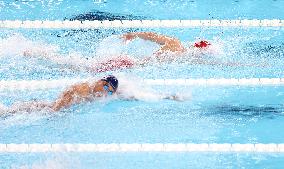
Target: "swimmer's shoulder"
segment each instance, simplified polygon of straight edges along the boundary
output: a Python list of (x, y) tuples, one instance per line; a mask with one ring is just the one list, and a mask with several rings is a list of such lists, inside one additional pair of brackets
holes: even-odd
[(76, 93), (81, 95), (81, 94), (85, 95), (90, 93), (92, 90), (92, 89), (95, 85), (95, 84), (87, 82), (80, 82), (82, 83), (77, 83), (73, 85), (68, 88), (67, 89), (65, 92), (66, 93)]

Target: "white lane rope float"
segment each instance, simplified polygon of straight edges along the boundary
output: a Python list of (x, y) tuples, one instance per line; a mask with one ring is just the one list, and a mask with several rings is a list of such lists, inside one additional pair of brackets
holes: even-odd
[(149, 144), (148, 143), (142, 144), (137, 143), (131, 144), (120, 144), (112, 143), (110, 144), (0, 144), (0, 153), (34, 153), (57, 152), (61, 153), (74, 152), (98, 152), (96, 153), (105, 152), (152, 152), (213, 152), (242, 153), (254, 153), (258, 152), (267, 153), (284, 153), (284, 144), (273, 144), (275, 143), (267, 144), (240, 144), (238, 143), (234, 144), (230, 144), (226, 143), (222, 144), (213, 143), (209, 144), (204, 143), (196, 144), (192, 143), (184, 144), (180, 143), (174, 144), (161, 144), (163, 143)]
[(154, 28), (158, 27), (175, 28), (200, 27), (280, 27), (284, 27), (284, 20), (276, 19), (272, 19), (270, 20), (266, 19), (260, 20), (254, 19), (250, 20), (246, 19), (242, 20), (218, 20), (214, 19), (212, 20), (118, 20), (110, 21), (106, 20), (102, 21), (80, 21), (76, 20), (72, 21), (64, 20), (66, 21), (54, 20), (55, 21), (47, 20), (36, 20), (32, 21), (28, 20), (0, 20), (0, 28), (23, 28), (44, 29), (80, 29), (115, 28)]
[[(222, 78), (218, 79), (213, 78), (207, 79), (196, 79), (190, 78), (188, 79), (147, 79), (141, 80), (141, 83), (148, 85), (176, 86), (284, 86), (284, 78), (245, 78), (237, 79), (233, 78), (227, 79)], [(28, 90), (41, 90), (46, 89), (61, 88), (65, 87), (81, 82), (92, 81), (91, 77), (84, 79), (69, 79), (47, 80), (7, 80), (9, 81), (4, 80), (0, 80), (0, 91), (9, 90), (7, 91)]]

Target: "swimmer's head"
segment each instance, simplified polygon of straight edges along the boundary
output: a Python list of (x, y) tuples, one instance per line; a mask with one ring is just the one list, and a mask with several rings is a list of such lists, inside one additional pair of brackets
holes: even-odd
[[(113, 92), (117, 92), (116, 91), (118, 87), (118, 81), (116, 77), (112, 75), (109, 75), (101, 79), (101, 81), (105, 81), (106, 82), (113, 88)], [(109, 90), (108, 92), (110, 92)]]
[(210, 45), (211, 45), (208, 41), (204, 40), (200, 40), (202, 41), (196, 42), (194, 43), (194, 47), (202, 49), (200, 48), (206, 48)]

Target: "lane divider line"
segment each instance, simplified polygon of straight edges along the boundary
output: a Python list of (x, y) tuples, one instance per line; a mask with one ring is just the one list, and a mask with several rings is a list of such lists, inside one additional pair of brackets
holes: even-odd
[(219, 20), (213, 19), (215, 20), (118, 20), (110, 21), (106, 20), (102, 21), (81, 21), (77, 20), (71, 21), (66, 20), (64, 21), (56, 20), (50, 21), (52, 20), (36, 20), (32, 21), (28, 20), (0, 20), (0, 28), (10, 28), (41, 29), (87, 29), (110, 28), (155, 28), (159, 27), (174, 28), (200, 27), (280, 27), (284, 27), (284, 20), (276, 19), (265, 19), (261, 20), (255, 19), (247, 20), (249, 19), (239, 20)]
[(109, 144), (0, 144), (0, 153), (34, 153), (57, 152), (225, 152), (238, 153), (249, 152), (253, 153), (257, 152), (266, 153), (284, 153), (284, 144), (273, 144), (275, 143), (267, 144), (240, 144), (238, 143), (234, 144), (230, 144), (226, 143), (222, 144), (213, 143), (209, 144), (204, 143), (198, 144), (191, 143), (185, 144), (180, 143), (176, 144), (165, 144), (161, 143), (151, 144), (146, 143), (144, 144), (140, 144), (136, 143), (132, 144), (120, 144), (113, 143)]
[[(233, 78), (227, 79), (223, 78), (217, 79), (214, 78), (206, 79), (201, 78), (197, 79), (190, 78), (186, 79), (145, 79), (141, 82), (147, 85), (178, 86), (284, 86), (284, 78), (250, 78), (246, 79), (246, 78), (237, 79)], [(0, 80), (0, 91), (9, 90), (7, 91), (28, 90), (39, 90), (57, 88), (62, 88), (81, 82), (92, 81), (92, 78), (78, 79), (69, 79), (47, 80), (11, 80), (5, 81), (7, 80)], [(122, 79), (121, 82), (125, 82)]]

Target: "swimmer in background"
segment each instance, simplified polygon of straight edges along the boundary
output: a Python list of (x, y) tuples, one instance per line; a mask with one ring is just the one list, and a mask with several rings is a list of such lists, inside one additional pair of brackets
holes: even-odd
[[(65, 57), (55, 53), (49, 53), (43, 50), (30, 50), (24, 51), (24, 56), (29, 57), (39, 57), (55, 61), (59, 64), (63, 65), (75, 70), (82, 70), (99, 73), (100, 72), (111, 71), (119, 69), (132, 68), (141, 66), (145, 66), (156, 61), (160, 62), (169, 61), (173, 61), (189, 50), (195, 49), (199, 51), (206, 51), (211, 44), (207, 41), (203, 40), (195, 43), (188, 48), (188, 49), (182, 45), (181, 41), (176, 38), (151, 32), (134, 32), (123, 34), (120, 38), (125, 42), (134, 40), (135, 38), (139, 38), (157, 43), (161, 46), (159, 50), (153, 53), (153, 56), (147, 57), (140, 60), (135, 60), (126, 55), (119, 55), (115, 57), (105, 61), (96, 62), (91, 60), (93, 59), (88, 60), (82, 57), (78, 56), (74, 56), (75, 64), (71, 61), (73, 58), (71, 57), (69, 61), (65, 61), (57, 58), (63, 58)], [(215, 64), (230, 65), (232, 64), (219, 63), (210, 61), (206, 61), (198, 56), (192, 55), (190, 59), (193, 64)], [(89, 63), (89, 64), (80, 64), (80, 62)], [(90, 63), (88, 62), (94, 62), (96, 63)]]
[[(130, 33), (123, 34), (121, 38), (125, 41), (125, 42), (134, 40), (134, 39), (138, 38), (149, 41), (154, 42), (160, 45), (160, 49), (156, 51), (153, 55), (158, 62), (161, 62), (168, 61), (166, 62), (178, 60), (180, 57), (182, 61), (183, 60), (189, 60), (191, 64), (217, 65), (220, 66), (255, 66), (250, 64), (245, 64), (237, 62), (223, 62), (211, 59), (202, 58), (203, 53), (210, 53), (209, 49), (211, 45), (211, 43), (205, 40), (202, 40), (188, 46), (188, 47), (184, 46), (180, 40), (176, 38), (151, 32), (132, 32)], [(147, 57), (139, 62), (140, 65), (144, 65), (149, 64), (150, 60), (151, 62), (152, 57)]]
[[(21, 104), (15, 104), (10, 107), (2, 107), (3, 110), (0, 110), (0, 114), (2, 113), (1, 111), (7, 112), (11, 114), (14, 114), (21, 111), (29, 112), (38, 111), (46, 109), (52, 112), (56, 112), (69, 107), (75, 104), (79, 104), (85, 102), (92, 102), (102, 98), (111, 97), (109, 96), (117, 95), (119, 99), (128, 100), (139, 100), (135, 96), (131, 96), (126, 98), (122, 94), (123, 90), (117, 91), (118, 87), (118, 79), (114, 76), (110, 75), (97, 81), (90, 83), (87, 82), (83, 83), (79, 83), (74, 85), (70, 87), (62, 93), (58, 99), (52, 103), (48, 103), (43, 101), (37, 101), (25, 102)], [(175, 95), (163, 96), (161, 94), (160, 99), (165, 99), (179, 101), (183, 101), (179, 97)]]
[(189, 61), (190, 64), (202, 64), (206, 65), (229, 66), (258, 66), (263, 67), (267, 65), (259, 65), (236, 62), (222, 62), (215, 59), (202, 58), (203, 53), (210, 52), (211, 43), (205, 40), (202, 40), (186, 47), (182, 45), (182, 43), (179, 39), (172, 37), (151, 32), (132, 32), (121, 35), (120, 37), (124, 42), (131, 41), (137, 38), (157, 43), (160, 47), (153, 55), (139, 60), (134, 59), (129, 56), (125, 55), (119, 55), (107, 60), (103, 61), (98, 61), (94, 59), (87, 59), (83, 57), (77, 56), (73, 56), (68, 59), (68, 58), (62, 55), (55, 53), (49, 53), (44, 50), (30, 50), (24, 51), (24, 56), (29, 57), (33, 57), (44, 58), (63, 66), (63, 68), (68, 68), (74, 70), (92, 72), (98, 73), (102, 72), (111, 71), (122, 69), (140, 67), (146, 66), (152, 63), (156, 62), (160, 63), (165, 62), (172, 62), (176, 61), (180, 59)]

